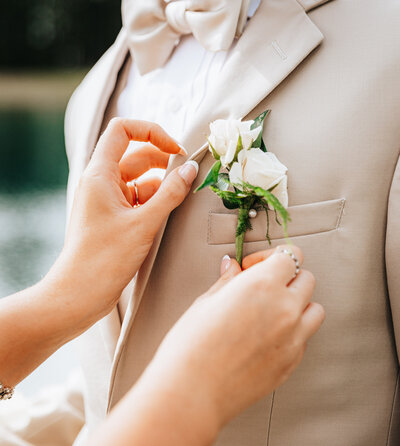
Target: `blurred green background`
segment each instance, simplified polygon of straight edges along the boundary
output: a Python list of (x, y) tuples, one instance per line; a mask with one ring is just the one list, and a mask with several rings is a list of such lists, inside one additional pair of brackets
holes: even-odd
[(16, 0), (0, 2), (0, 263), (0, 297), (12, 293), (32, 284), (42, 277), (57, 256), (63, 242), (65, 219), (65, 192), (68, 170), (65, 154), (63, 131), (64, 112), (68, 99), (87, 71), (113, 42), (121, 27), (120, 0)]
[[(0, 0), (0, 297), (13, 293), (37, 282), (47, 271), (58, 255), (63, 244), (65, 225), (65, 193), (68, 169), (65, 153), (63, 129), (64, 114), (68, 99), (86, 73), (115, 39), (121, 27), (120, 10), (120, 0)], [(50, 385), (63, 385), (67, 378), (76, 368), (78, 363), (73, 345), (69, 343), (61, 349), (18, 386), (19, 393), (31, 397)]]

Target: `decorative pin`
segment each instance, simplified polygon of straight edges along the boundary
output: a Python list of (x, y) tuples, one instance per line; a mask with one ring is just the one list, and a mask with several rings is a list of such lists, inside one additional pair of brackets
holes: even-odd
[(249, 212), (249, 214), (248, 214), (250, 218), (256, 218), (257, 214), (257, 211), (254, 209), (250, 209)]

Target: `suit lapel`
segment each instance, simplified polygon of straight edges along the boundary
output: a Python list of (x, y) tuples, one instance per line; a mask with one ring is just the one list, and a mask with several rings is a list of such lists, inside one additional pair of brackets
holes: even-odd
[(68, 196), (69, 200), (68, 209), (72, 206), (73, 196), (81, 174), (87, 165), (98, 139), (105, 111), (116, 84), (117, 77), (127, 53), (125, 32), (121, 31), (114, 44), (102, 57), (87, 75), (72, 97), (66, 113), (65, 130), (68, 154), (70, 164), (69, 192)]
[(297, 0), (300, 5), (304, 8), (304, 10), (308, 12), (308, 11), (324, 4), (332, 0)]
[(204, 138), (208, 131), (208, 123), (214, 119), (223, 118), (242, 118), (246, 116), (296, 68), (323, 40), (323, 36), (317, 27), (310, 19), (296, 0), (265, 0), (260, 3), (259, 9), (248, 25), (244, 33), (223, 68), (218, 82), (209, 90), (203, 103), (196, 115), (196, 120), (189, 125), (183, 142), (191, 152), (204, 143)]
[[(127, 54), (127, 49), (124, 30), (117, 38), (114, 44), (103, 56), (90, 72), (76, 91), (76, 102), (74, 95), (71, 99), (70, 104), (71, 109), (67, 111), (65, 129), (70, 166), (70, 172), (68, 184), (68, 217), (72, 206), (74, 193), (77, 187), (81, 175), (88, 163), (98, 139), (105, 112), (111, 96), (114, 90), (119, 72)], [(120, 332), (121, 326), (117, 307), (109, 315), (99, 322), (98, 326), (104, 343), (104, 347), (111, 364)]]
[[(223, 68), (218, 81), (208, 92), (193, 121), (188, 124), (182, 142), (191, 155), (205, 143), (209, 122), (219, 118), (241, 118), (246, 116), (295, 69), (322, 41), (323, 35), (306, 14), (304, 6), (296, 0), (263, 0), (257, 12), (251, 20)], [(119, 362), (127, 341), (128, 335), (150, 276), (165, 229), (166, 223), (159, 232), (149, 254), (137, 275), (136, 285), (124, 319), (115, 355), (110, 385), (109, 406), (112, 402), (113, 386)], [(181, 157), (175, 157), (171, 161), (168, 172), (186, 161)]]

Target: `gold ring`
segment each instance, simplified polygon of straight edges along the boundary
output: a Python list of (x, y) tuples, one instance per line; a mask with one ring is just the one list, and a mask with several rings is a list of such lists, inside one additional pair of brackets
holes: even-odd
[(133, 182), (133, 184), (135, 192), (135, 203), (134, 207), (136, 207), (140, 206), (139, 201), (139, 197), (137, 183), (135, 179)]

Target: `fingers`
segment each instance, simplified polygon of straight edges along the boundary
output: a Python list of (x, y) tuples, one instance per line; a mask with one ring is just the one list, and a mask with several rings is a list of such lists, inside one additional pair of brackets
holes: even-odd
[(274, 249), (270, 249), (256, 252), (247, 256), (243, 260), (242, 265), (244, 270), (249, 268), (256, 264), (265, 260), (278, 251), (281, 251), (285, 249), (293, 252), (296, 257), (299, 261), (300, 265), (303, 263), (304, 259), (303, 253), (302, 253), (301, 249), (296, 246), (292, 245), (281, 245)]
[(92, 158), (96, 161), (110, 163), (114, 164), (119, 163), (131, 140), (144, 142), (148, 142), (157, 147), (163, 152), (170, 154), (187, 153), (158, 125), (150, 122), (126, 119), (114, 118), (110, 122), (106, 130), (100, 138)]
[(300, 332), (306, 341), (311, 337), (318, 331), (325, 319), (325, 311), (323, 307), (317, 303), (313, 302), (308, 305), (303, 314), (300, 324)]
[(259, 251), (251, 254), (243, 258), (242, 264), (243, 270), (245, 270), (258, 263), (264, 260), (265, 260), (275, 252), (275, 249), (269, 249), (267, 250)]
[(122, 158), (119, 164), (122, 178), (125, 182), (131, 181), (139, 177), (152, 168), (156, 168), (167, 169), (169, 158), (169, 154), (162, 152), (157, 148), (151, 144), (146, 144)]
[(220, 269), (221, 276), (219, 280), (209, 289), (206, 295), (209, 295), (216, 292), (232, 280), (236, 276), (242, 271), (239, 264), (236, 260), (229, 257), (230, 256), (226, 256), (222, 259), (221, 266), (221, 271)]
[[(161, 179), (157, 177), (153, 177), (155, 178), (150, 178), (141, 180), (136, 182), (136, 188), (135, 188), (133, 184), (128, 186), (131, 192), (132, 196), (132, 205), (136, 204), (137, 201), (141, 205), (145, 203), (157, 192), (161, 185)], [(138, 196), (136, 200), (136, 189)]]
[(302, 304), (305, 309), (310, 301), (314, 292), (315, 286), (315, 279), (314, 275), (310, 272), (306, 270), (301, 270), (295, 279), (288, 285), (289, 289), (293, 291), (295, 295), (296, 300), (299, 300)]
[(261, 252), (260, 259), (264, 256), (266, 259), (259, 262), (259, 263), (248, 269), (249, 274), (254, 270), (254, 274), (261, 274), (283, 284), (287, 285), (292, 280), (296, 270), (296, 266), (294, 260), (286, 253), (282, 252), (283, 249), (287, 249), (294, 253), (299, 262), (300, 266), (303, 262), (304, 258), (300, 248), (293, 246), (280, 246), (271, 254), (269, 250)]
[[(126, 199), (131, 206), (136, 205), (137, 201), (141, 205), (145, 203), (156, 193), (159, 188), (161, 184), (161, 179), (157, 177), (150, 177), (152, 178), (141, 179), (136, 182), (136, 187), (131, 184), (127, 184), (121, 180), (120, 185), (122, 191)], [(136, 189), (138, 194), (138, 200), (136, 200)]]
[(221, 262), (220, 269), (220, 275), (223, 276), (230, 268), (232, 264), (233, 263), (231, 258), (229, 255), (225, 255), (222, 260)]
[(195, 161), (189, 161), (178, 168), (174, 170), (165, 178), (156, 194), (142, 207), (140, 208), (143, 218), (147, 219), (149, 229), (156, 232), (161, 225), (169, 215), (185, 198), (189, 192), (192, 184), (197, 175), (199, 167)]

